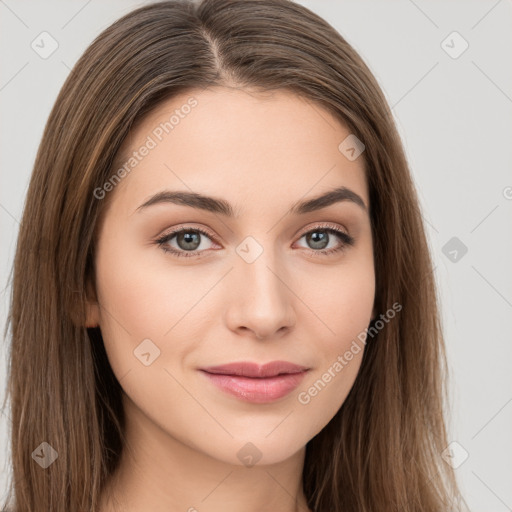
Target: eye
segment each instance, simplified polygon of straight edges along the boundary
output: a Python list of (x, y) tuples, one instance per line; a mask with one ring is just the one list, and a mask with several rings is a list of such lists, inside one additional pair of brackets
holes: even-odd
[[(213, 237), (205, 230), (198, 228), (181, 228), (170, 232), (157, 239), (156, 243), (161, 247), (164, 252), (168, 252), (178, 257), (196, 257), (202, 254), (206, 248), (201, 247), (202, 243), (201, 238), (208, 238), (210, 241)], [(173, 247), (169, 244), (175, 237), (175, 241), (178, 246), (177, 248)], [(200, 247), (201, 251), (197, 252)]]
[[(305, 238), (310, 247), (310, 251), (314, 256), (319, 255), (327, 255), (340, 252), (354, 245), (354, 238), (339, 228), (329, 225), (319, 225), (303, 234), (300, 239)], [(332, 241), (332, 238), (337, 238), (342, 241), (336, 245), (329, 247)]]
[[(182, 227), (165, 234), (154, 241), (161, 247), (163, 251), (178, 257), (201, 257), (209, 248), (202, 247), (202, 237), (212, 241), (214, 237), (207, 231), (200, 228), (184, 228)], [(339, 228), (329, 225), (324, 224), (315, 227), (304, 233), (299, 240), (305, 238), (307, 243), (312, 247), (307, 249), (315, 256), (320, 255), (327, 255), (340, 252), (350, 246), (354, 245), (354, 239)], [(339, 240), (338, 244), (333, 247), (328, 247), (335, 238)], [(171, 242), (175, 243), (177, 247), (172, 245)]]

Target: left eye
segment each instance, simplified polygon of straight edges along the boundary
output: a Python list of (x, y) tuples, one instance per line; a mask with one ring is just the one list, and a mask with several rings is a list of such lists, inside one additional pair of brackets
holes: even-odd
[[(204, 237), (212, 242), (212, 236), (207, 232), (199, 228), (182, 228), (162, 236), (155, 241), (164, 251), (172, 254), (178, 257), (200, 257), (204, 251), (208, 249), (198, 250), (202, 244), (201, 238)], [(354, 239), (349, 235), (340, 229), (329, 226), (319, 226), (304, 233), (299, 240), (305, 238), (307, 243), (312, 247), (305, 248), (315, 255), (324, 255), (341, 251), (354, 244)], [(342, 241), (333, 247), (327, 247), (331, 241), (332, 235)], [(176, 248), (169, 243), (175, 239), (177, 246)]]
[[(354, 241), (352, 237), (339, 229), (331, 227), (317, 227), (303, 234), (301, 238), (305, 238), (307, 243), (311, 245), (314, 253), (327, 254), (340, 251), (349, 246), (353, 245)], [(328, 247), (332, 237), (334, 234), (334, 238), (338, 238), (342, 242), (332, 247)]]

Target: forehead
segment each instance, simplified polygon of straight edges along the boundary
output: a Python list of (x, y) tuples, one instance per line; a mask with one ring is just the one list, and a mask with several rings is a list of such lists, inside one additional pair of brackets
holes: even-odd
[(298, 199), (335, 187), (345, 186), (359, 194), (368, 205), (363, 155), (355, 160), (348, 160), (338, 147), (351, 134), (347, 127), (321, 106), (286, 90), (262, 92), (217, 87), (182, 93), (161, 103), (131, 131), (116, 159), (116, 166), (113, 171), (122, 166), (129, 171), (113, 192), (132, 211), (152, 194), (164, 189), (182, 190), (223, 197), (236, 206), (238, 212), (248, 211), (252, 207), (260, 208), (268, 202), (294, 203)]

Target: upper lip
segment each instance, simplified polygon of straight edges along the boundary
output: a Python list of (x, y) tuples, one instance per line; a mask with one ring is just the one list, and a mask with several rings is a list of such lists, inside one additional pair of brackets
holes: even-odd
[(309, 368), (291, 363), (286, 361), (273, 361), (262, 365), (250, 362), (235, 362), (223, 365), (201, 368), (204, 372), (215, 374), (233, 375), (257, 378), (273, 377), (282, 374), (288, 374), (299, 373), (309, 369)]

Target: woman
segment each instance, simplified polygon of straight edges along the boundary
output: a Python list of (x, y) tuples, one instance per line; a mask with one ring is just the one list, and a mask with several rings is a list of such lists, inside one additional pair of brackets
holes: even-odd
[(458, 511), (462, 501), (452, 469), (440, 456), (448, 444), (442, 406), (445, 395), (446, 365), (430, 258), (416, 194), (392, 116), (377, 82), (360, 57), (332, 27), (308, 9), (286, 0), (206, 0), (202, 2), (166, 1), (138, 8), (106, 29), (84, 53), (61, 90), (45, 130), (32, 175), (15, 257), (10, 323), (12, 338), (8, 394), (11, 398), (13, 476), (11, 504), (16, 511), (275, 511)]

